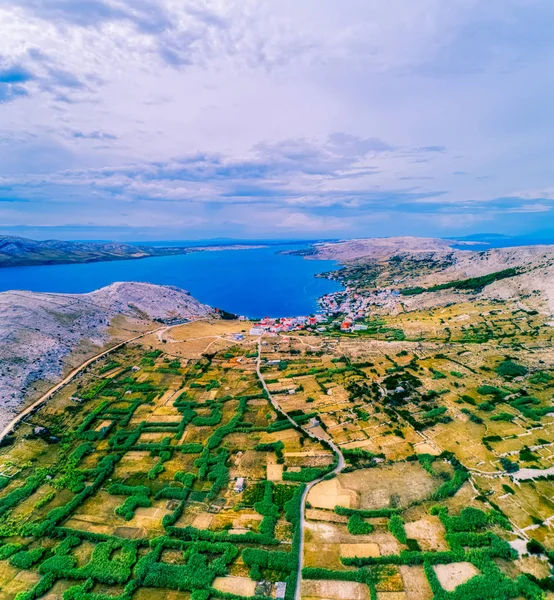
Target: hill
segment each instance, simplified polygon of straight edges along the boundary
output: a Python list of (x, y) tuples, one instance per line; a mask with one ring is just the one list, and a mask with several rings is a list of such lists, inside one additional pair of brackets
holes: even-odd
[(101, 261), (134, 259), (172, 254), (181, 254), (188, 253), (195, 250), (189, 248), (175, 247), (161, 247), (137, 246), (128, 244), (109, 242), (76, 242), (56, 240), (38, 241), (20, 237), (10, 236), (1, 236), (0, 241), (0, 267), (93, 262)]
[(141, 283), (116, 283), (88, 294), (58, 294), (15, 291), (0, 293), (0, 395), (2, 406), (0, 413), (0, 425), (8, 421), (27, 399), (33, 397), (60, 378), (63, 372), (97, 353), (108, 344), (123, 340), (155, 327), (154, 320), (159, 322), (190, 319), (211, 314), (211, 308), (197, 301), (187, 292), (178, 288)]
[(38, 241), (14, 236), (0, 236), (0, 267), (65, 264), (137, 259), (143, 258), (173, 255), (188, 254), (192, 252), (209, 251), (225, 249), (243, 249), (258, 248), (263, 246), (251, 244), (216, 245), (192, 247), (174, 246), (160, 246), (136, 245), (114, 242), (78, 242), (55, 240)]

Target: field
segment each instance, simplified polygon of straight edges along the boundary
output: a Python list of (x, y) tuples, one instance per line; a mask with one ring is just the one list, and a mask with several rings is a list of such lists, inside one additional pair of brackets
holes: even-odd
[[(216, 599), (295, 597), (298, 569), (301, 565), (300, 597), (308, 599), (413, 600), (478, 600), (554, 598), (550, 569), (554, 556), (554, 481), (548, 470), (554, 468), (554, 378), (550, 345), (542, 337), (507, 347), (503, 338), (474, 344), (453, 335), (448, 343), (436, 339), (443, 312), (411, 314), (425, 324), (423, 339), (386, 341), (381, 332), (342, 335), (302, 331), (256, 338), (248, 335), (249, 322), (216, 320), (177, 326), (124, 347), (89, 367), (17, 428), (0, 449), (0, 600)], [(304, 506), (301, 495), (310, 486)], [(503, 327), (499, 314), (494, 326)]]

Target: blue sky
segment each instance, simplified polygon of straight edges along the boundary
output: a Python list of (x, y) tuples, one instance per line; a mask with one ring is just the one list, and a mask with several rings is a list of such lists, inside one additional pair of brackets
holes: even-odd
[(514, 234), (554, 228), (554, 110), (551, 98), (554, 87), (554, 3), (549, 0), (348, 0), (203, 0), (0, 0), (0, 233), (78, 239), (318, 238), (399, 235), (466, 235), (482, 231)]

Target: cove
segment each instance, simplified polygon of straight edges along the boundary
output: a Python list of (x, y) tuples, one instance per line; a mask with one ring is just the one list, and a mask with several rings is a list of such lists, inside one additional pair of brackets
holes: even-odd
[(342, 286), (334, 281), (313, 277), (319, 273), (335, 269), (339, 266), (333, 261), (306, 260), (299, 256), (278, 254), (280, 251), (299, 247), (283, 245), (257, 249), (205, 251), (182, 255), (131, 260), (47, 266), (13, 267), (0, 269), (0, 291), (15, 290), (62, 293), (86, 293), (118, 281), (135, 281), (180, 287), (187, 290), (200, 301), (231, 312), (253, 318), (267, 316), (271, 317), (305, 315), (317, 311), (317, 299), (325, 294), (341, 290)]

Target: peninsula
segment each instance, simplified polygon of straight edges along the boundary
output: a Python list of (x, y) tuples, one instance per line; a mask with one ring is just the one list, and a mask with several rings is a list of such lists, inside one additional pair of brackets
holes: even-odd
[(260, 245), (231, 244), (227, 245), (197, 246), (157, 246), (139, 245), (110, 242), (78, 242), (55, 240), (38, 241), (20, 237), (10, 236), (0, 236), (0, 267), (29, 266), (99, 262), (106, 261), (139, 259), (143, 258), (185, 254), (193, 252), (224, 250), (239, 250), (265, 247)]

